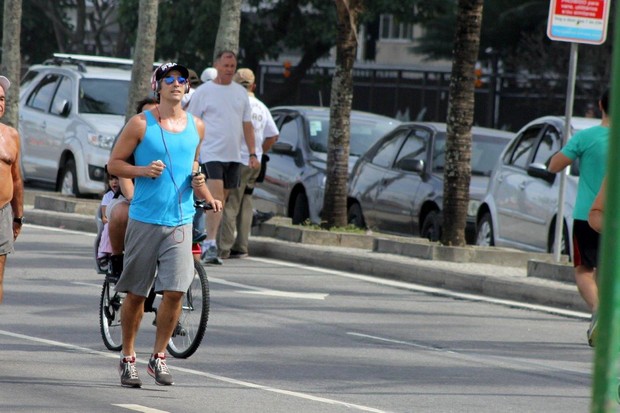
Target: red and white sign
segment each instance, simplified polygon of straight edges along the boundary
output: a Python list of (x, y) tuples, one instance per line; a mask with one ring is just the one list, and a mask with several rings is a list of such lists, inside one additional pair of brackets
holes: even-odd
[(601, 44), (605, 42), (607, 34), (607, 24), (611, 0), (551, 0), (550, 6), (547, 35), (552, 40), (580, 43), (597, 44)]

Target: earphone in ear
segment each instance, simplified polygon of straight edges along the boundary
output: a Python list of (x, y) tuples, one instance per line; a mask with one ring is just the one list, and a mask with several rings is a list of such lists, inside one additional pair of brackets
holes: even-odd
[(153, 73), (151, 77), (151, 88), (154, 92), (159, 93), (160, 87), (159, 83), (156, 79), (156, 75), (158, 70), (157, 68)]

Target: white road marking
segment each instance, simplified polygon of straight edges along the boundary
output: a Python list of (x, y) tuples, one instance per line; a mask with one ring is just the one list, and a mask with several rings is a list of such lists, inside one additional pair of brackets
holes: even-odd
[(286, 298), (294, 298), (318, 300), (323, 300), (330, 294), (316, 293), (311, 293), (291, 292), (262, 288), (229, 281), (214, 277), (208, 277), (209, 281), (210, 282), (240, 288), (251, 291), (237, 291), (240, 293), (271, 296)]
[[(187, 368), (172, 366), (168, 366), (169, 369), (183, 372), (243, 387), (251, 388), (274, 393), (322, 403), (333, 405), (343, 406), (354, 410), (377, 413), (391, 413), (387, 411), (367, 406), (316, 396), (310, 394), (267, 386), (214, 374)], [(8, 336), (51, 346), (65, 348), (84, 353), (118, 360), (118, 353), (113, 353), (100, 351), (57, 341), (0, 330), (0, 335)], [(147, 365), (147, 360), (136, 360), (137, 363)], [(158, 412), (155, 410), (140, 410), (146, 412)]]
[(270, 264), (299, 268), (352, 279), (414, 291), (430, 294), (486, 303), (496, 304), (509, 307), (537, 311), (567, 317), (590, 320), (592, 314), (576, 311), (567, 310), (541, 305), (524, 303), (505, 299), (501, 299), (473, 294), (461, 293), (440, 288), (429, 287), (407, 282), (386, 279), (367, 275), (363, 275), (311, 266), (303, 265), (271, 259), (251, 257), (249, 259)]
[(145, 413), (170, 413), (170, 412), (139, 405), (133, 404), (113, 404), (111, 405), (116, 406), (130, 410)]
[(352, 332), (348, 332), (346, 334), (352, 336), (394, 344), (418, 348), (425, 350), (439, 352), (449, 355), (454, 358), (489, 365), (521, 371), (529, 371), (533, 370), (539, 372), (546, 370), (555, 373), (559, 372), (566, 373), (571, 373), (580, 376), (591, 377), (592, 372), (590, 368), (581, 369), (564, 367), (521, 358), (513, 357), (493, 356), (495, 355), (458, 352), (453, 350), (419, 344), (418, 343), (391, 339), (374, 335)]

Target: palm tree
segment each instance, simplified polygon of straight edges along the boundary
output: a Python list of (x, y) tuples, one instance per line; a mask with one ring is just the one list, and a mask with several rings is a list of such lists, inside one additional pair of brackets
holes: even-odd
[(459, 0), (453, 49), (452, 70), (449, 91), (449, 103), (447, 123), (446, 155), (444, 175), (443, 230), (441, 241), (443, 245), (460, 246), (465, 245), (465, 229), (469, 196), (469, 189), (471, 173), (471, 131), (474, 115), (475, 66), (479, 50), (482, 15), (484, 0)]
[(4, 0), (4, 7), (3, 35), (2, 46), (2, 60), (0, 69), (0, 73), (10, 79), (11, 83), (11, 87), (9, 91), (5, 91), (7, 101), (5, 111), (4, 122), (13, 127), (17, 128), (18, 122), (19, 87), (21, 59), (20, 48), (21, 21), (22, 13), (22, 0)]
[(223, 2), (222, 0), (219, 24), (214, 50), (214, 60), (219, 52), (226, 50), (230, 50), (237, 53), (239, 48), (239, 37), (241, 17), (241, 0), (228, 0)]
[(344, 227), (347, 223), (347, 199), (348, 165), (350, 137), (350, 116), (353, 96), (352, 81), (352, 71), (358, 44), (357, 34), (358, 18), (363, 6), (363, 0), (336, 0), (337, 14), (337, 49), (335, 73), (332, 79), (329, 140), (328, 144), (326, 184), (324, 199), (323, 216), (326, 221), (324, 225), (328, 228), (335, 227)]
[(138, 26), (135, 50), (133, 58), (134, 63), (132, 69), (132, 81), (129, 94), (126, 115), (126, 121), (135, 114), (134, 109), (138, 101), (148, 95), (151, 89), (149, 83), (153, 70), (157, 27), (158, 5), (158, 0), (140, 0)]

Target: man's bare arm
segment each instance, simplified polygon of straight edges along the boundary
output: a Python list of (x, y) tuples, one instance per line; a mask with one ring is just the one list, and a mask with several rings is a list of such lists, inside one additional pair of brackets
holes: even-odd
[[(252, 123), (248, 121), (249, 122), (243, 122), (243, 127), (244, 135), (247, 147), (250, 154), (255, 154), (256, 151), (255, 146), (255, 138), (254, 131)], [(260, 168), (260, 163), (255, 156), (250, 156), (249, 161), (249, 167), (256, 169)]]
[(551, 157), (549, 164), (547, 168), (548, 171), (554, 173), (558, 173), (571, 164), (572, 164), (573, 160), (569, 158), (560, 151)]
[(23, 193), (24, 195), (23, 181), (19, 164), (20, 160), (20, 139), (17, 130), (11, 127), (11, 134), (16, 144), (17, 149), (15, 158), (11, 166), (11, 172), (13, 183), (13, 196), (11, 200), (11, 208), (15, 217), (19, 217), (23, 216)]

